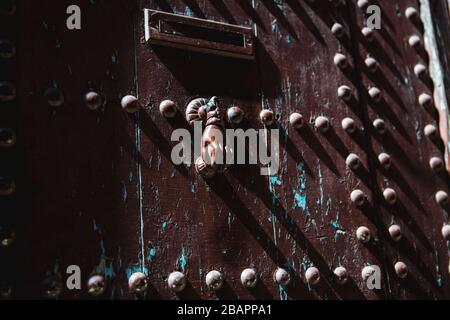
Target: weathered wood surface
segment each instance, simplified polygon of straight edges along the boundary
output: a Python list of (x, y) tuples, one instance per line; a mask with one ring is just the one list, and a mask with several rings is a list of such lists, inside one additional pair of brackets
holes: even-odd
[[(84, 284), (91, 272), (104, 273), (108, 279), (108, 289), (103, 298), (132, 299), (127, 287), (127, 279), (135, 270), (149, 274), (150, 288), (147, 299), (176, 299), (167, 287), (166, 278), (174, 270), (184, 271), (189, 281), (188, 289), (178, 298), (305, 299), (360, 299), (449, 298), (448, 251), (440, 230), (448, 215), (434, 203), (434, 193), (441, 189), (448, 191), (448, 176), (431, 172), (428, 162), (431, 155), (443, 153), (421, 134), (424, 124), (435, 121), (436, 114), (425, 112), (417, 103), (417, 93), (430, 90), (430, 83), (416, 80), (412, 68), (422, 56), (407, 48), (408, 35), (421, 32), (404, 17), (405, 7), (418, 4), (411, 0), (376, 2), (382, 9), (382, 27), (371, 44), (360, 37), (364, 14), (351, 0), (336, 9), (329, 1), (315, 4), (298, 0), (274, 1), (259, 0), (213, 1), (78, 1), (84, 15), (82, 31), (67, 31), (65, 9), (73, 2), (65, 1), (21, 2), (19, 9), (20, 29), (33, 31), (33, 36), (21, 32), (18, 44), (18, 110), (20, 146), (24, 163), (21, 190), (26, 208), (25, 243), (26, 269), (16, 296), (42, 298), (42, 279), (53, 273), (65, 277), (65, 267), (75, 264), (82, 268)], [(273, 108), (278, 120), (276, 126), (281, 129), (280, 172), (277, 176), (262, 177), (257, 166), (235, 166), (213, 181), (205, 181), (196, 174), (193, 166), (174, 166), (171, 161), (171, 133), (176, 128), (189, 127), (183, 116), (188, 102), (194, 98), (219, 96), (224, 106), (237, 105), (246, 112), (245, 127), (260, 129), (259, 113), (262, 108)], [(144, 40), (144, 8), (158, 10), (251, 27), (256, 35), (256, 60), (252, 62), (147, 45)], [(369, 291), (361, 278), (361, 269), (368, 264), (378, 264), (383, 270), (383, 290)], [(42, 94), (49, 85), (57, 85), (65, 94), (65, 105), (55, 111), (48, 108)], [(83, 96), (90, 87), (103, 94), (107, 102), (100, 113), (91, 112), (83, 105)], [(214, 269), (222, 271), (226, 279), (225, 288), (217, 294), (208, 290), (204, 283), (206, 273)], [(255, 267), (261, 275), (259, 285), (251, 292), (241, 285), (239, 275), (246, 267)], [(120, 98), (130, 93), (138, 96), (143, 109), (137, 114), (128, 116), (120, 109)], [(293, 284), (287, 288), (276, 286), (272, 274), (278, 265), (295, 273)], [(165, 99), (176, 101), (179, 112), (176, 118), (168, 121), (159, 114), (158, 104)], [(323, 278), (317, 287), (305, 285), (304, 271), (311, 266), (318, 267)], [(359, 188), (369, 196), (368, 204), (359, 210), (350, 201), (350, 192)], [(364, 246), (355, 238), (356, 228), (364, 225), (372, 230), (375, 240)], [(383, 91), (384, 101), (377, 106), (369, 102), (366, 89), (374, 83)], [(332, 274), (335, 267), (346, 266), (351, 279), (346, 286), (338, 286)], [(410, 278), (398, 281), (392, 266), (400, 259), (410, 266)], [(391, 153), (394, 165), (388, 172), (381, 170), (375, 160), (381, 151)], [(393, 207), (386, 206), (380, 192), (388, 186), (396, 189), (399, 202)], [(401, 225), (405, 237), (396, 244), (388, 238), (387, 228), (394, 222)], [(351, 151), (362, 158), (363, 168), (355, 172), (346, 168), (345, 159)], [(300, 111), (308, 124), (298, 132), (289, 126), (289, 115)], [(368, 52), (380, 62), (380, 70), (373, 76), (362, 66)], [(319, 133), (312, 124), (319, 115), (328, 117), (333, 127), (325, 134)], [(370, 125), (377, 116), (386, 120), (387, 134), (381, 138)], [(353, 117), (359, 129), (351, 136), (340, 127), (344, 117)], [(347, 85), (353, 89), (353, 99), (346, 103), (337, 96), (337, 87)], [(337, 52), (347, 55), (349, 67), (341, 71), (332, 61)], [(329, 30), (335, 21), (343, 24), (347, 34), (338, 40)], [(62, 298), (88, 298), (86, 291), (63, 291)]]

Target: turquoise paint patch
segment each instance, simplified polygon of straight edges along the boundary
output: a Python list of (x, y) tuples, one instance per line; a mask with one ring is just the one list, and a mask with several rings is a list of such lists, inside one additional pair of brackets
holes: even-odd
[(187, 265), (188, 252), (187, 251), (183, 245), (181, 252), (181, 254), (178, 261), (178, 265), (182, 272), (185, 272)]
[(285, 287), (281, 285), (278, 286), (279, 290), (279, 296), (280, 300), (288, 300), (288, 293), (286, 287)]
[(128, 280), (130, 278), (132, 274), (139, 272), (143, 272), (144, 274), (148, 275), (148, 270), (145, 266), (142, 270), (142, 266), (140, 264), (136, 264), (136, 265), (130, 267), (125, 270), (126, 275)]
[(443, 280), (441, 275), (438, 275), (437, 282), (438, 286), (441, 287), (443, 286)]

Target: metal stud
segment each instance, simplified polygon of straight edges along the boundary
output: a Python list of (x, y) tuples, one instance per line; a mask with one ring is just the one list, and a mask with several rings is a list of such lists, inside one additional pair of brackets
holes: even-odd
[(347, 57), (344, 55), (340, 53), (337, 53), (334, 57), (334, 64), (337, 66), (342, 69), (345, 69), (348, 65)]
[(8, 176), (1, 176), (0, 179), (0, 196), (8, 196), (12, 195), (15, 191), (16, 190), (16, 186), (15, 182), (13, 178)]
[(350, 198), (352, 202), (353, 203), (357, 206), (363, 206), (366, 200), (366, 196), (364, 192), (361, 190), (357, 189), (351, 192)]
[(265, 109), (260, 112), (260, 119), (263, 124), (267, 126), (271, 126), (274, 122), (274, 114), (272, 110)]
[(412, 20), (417, 19), (419, 15), (417, 9), (413, 7), (408, 7), (405, 11), (405, 15), (408, 19)]
[(212, 270), (214, 271), (210, 271), (206, 276), (206, 284), (208, 288), (214, 291), (220, 290), (222, 288), (224, 280), (221, 272), (220, 272), (216, 270)]
[(400, 225), (394, 224), (390, 226), (388, 232), (389, 230), (390, 237), (391, 237), (393, 241), (397, 242), (401, 240), (402, 238), (402, 233)]
[(16, 96), (16, 88), (14, 84), (10, 82), (4, 81), (2, 82), (0, 82), (0, 102), (6, 102), (14, 100)]
[(383, 192), (383, 196), (386, 202), (390, 205), (394, 205), (397, 201), (397, 195), (395, 190), (391, 188), (386, 188)]
[(375, 119), (373, 123), (373, 127), (377, 130), (379, 134), (384, 134), (386, 130), (385, 121), (381, 119)]
[(337, 23), (334, 23), (331, 29), (332, 33), (337, 37), (339, 38), (343, 36), (345, 32), (344, 28), (342, 24), (335, 22)]
[(409, 36), (408, 43), (411, 48), (417, 49), (421, 47), (422, 46), (422, 42), (420, 37), (416, 35)]
[(170, 100), (165, 100), (160, 103), (159, 110), (162, 116), (169, 119), (175, 117), (175, 116), (177, 112), (176, 106), (174, 102)]
[(168, 285), (171, 290), (177, 293), (182, 292), (186, 287), (187, 283), (185, 275), (182, 272), (176, 271), (170, 274), (167, 280)]
[(51, 87), (46, 90), (44, 94), (45, 97), (49, 106), (54, 108), (61, 107), (64, 103), (64, 96), (62, 92), (59, 88), (53, 87)]
[(344, 285), (348, 280), (348, 273), (345, 267), (340, 266), (335, 269), (334, 272), (333, 272), (336, 278), (337, 283), (341, 285)]
[(364, 226), (362, 226), (358, 228), (356, 232), (356, 236), (359, 241), (363, 243), (367, 243), (370, 242), (371, 238), (371, 234), (370, 230), (366, 227)]
[(305, 275), (306, 282), (311, 285), (316, 285), (319, 283), (320, 279), (320, 274), (319, 270), (315, 267), (311, 267), (306, 270)]
[(441, 232), (442, 236), (445, 240), (450, 241), (450, 225), (448, 224), (446, 224), (442, 227)]
[(251, 268), (246, 268), (241, 274), (240, 279), (243, 286), (250, 289), (255, 287), (257, 283), (258, 279), (257, 273), (255, 269)]
[(315, 128), (321, 132), (324, 133), (328, 131), (330, 127), (330, 123), (328, 118), (323, 116), (320, 116), (316, 118), (315, 123)]
[(440, 190), (442, 191), (438, 191), (435, 195), (435, 199), (437, 203), (438, 204), (442, 207), (445, 207), (449, 202), (449, 197), (447, 193), (447, 192)]
[(14, 57), (16, 52), (16, 50), (15, 46), (11, 41), (3, 39), (1, 39), (0, 42), (0, 58), (5, 59), (10, 59)]
[(429, 162), (430, 168), (437, 172), (439, 172), (443, 170), (444, 168), (444, 164), (443, 160), (439, 157), (432, 157)]
[(305, 123), (304, 119), (302, 115), (298, 113), (294, 113), (290, 115), (289, 121), (292, 127), (293, 127), (298, 130), (302, 128), (303, 127)]
[(339, 98), (344, 99), (342, 100), (347, 101), (351, 100), (352, 96), (352, 91), (350, 87), (345, 85), (343, 85), (338, 88), (338, 94)]
[(102, 295), (105, 292), (106, 288), (106, 281), (104, 276), (96, 274), (90, 277), (87, 284), (88, 293), (93, 296), (97, 297)]
[(370, 42), (373, 41), (374, 37), (374, 34), (373, 29), (368, 27), (364, 27), (361, 31), (362, 34), (366, 40)]
[(432, 124), (429, 124), (425, 126), (424, 131), (425, 136), (429, 138), (430, 139), (435, 139), (438, 135), (438, 130), (436, 126)]
[(50, 299), (54, 299), (58, 298), (61, 294), (63, 290), (63, 285), (62, 281), (60, 277), (56, 275), (52, 275), (48, 277), (43, 281), (43, 293), (45, 298)]
[(92, 110), (93, 111), (97, 110), (101, 108), (103, 104), (103, 99), (100, 94), (96, 93), (98, 92), (90, 91), (85, 96), (85, 103), (88, 109)]
[(358, 8), (363, 9), (361, 10), (365, 10), (369, 5), (369, 1), (367, 0), (358, 0), (357, 4)]
[(136, 272), (131, 275), (128, 281), (128, 285), (130, 292), (137, 294), (143, 294), (148, 288), (148, 279), (146, 275), (144, 273), (140, 272)]
[(354, 120), (352, 118), (348, 118), (348, 117), (343, 119), (341, 124), (344, 131), (345, 131), (350, 134), (354, 133), (356, 129), (356, 125)]
[(121, 101), (121, 105), (122, 109), (128, 113), (132, 114), (137, 112), (139, 110), (140, 106), (140, 104), (138, 100), (135, 96), (129, 95), (125, 96), (124, 96)]
[(424, 93), (420, 95), (418, 99), (420, 105), (425, 108), (431, 107), (433, 104), (433, 100), (431, 96), (425, 93)]
[(5, 247), (10, 247), (14, 242), (16, 238), (16, 234), (14, 230), (8, 227), (2, 226), (0, 226), (0, 246)]
[(379, 67), (379, 64), (377, 60), (371, 57), (369, 57), (365, 59), (365, 64), (369, 71), (373, 73), (377, 71)]
[(361, 161), (358, 155), (351, 153), (346, 159), (346, 163), (347, 167), (353, 170), (357, 170), (361, 165)]
[(369, 95), (374, 102), (380, 102), (382, 98), (382, 95), (381, 90), (376, 87), (373, 87), (368, 90)]
[(394, 267), (396, 273), (399, 278), (403, 279), (407, 277), (408, 273), (408, 269), (407, 265), (403, 262), (400, 261), (396, 263)]
[(16, 143), (16, 136), (15, 131), (9, 128), (0, 128), (0, 147), (3, 148), (8, 148), (13, 147)]
[(285, 286), (289, 285), (289, 284), (291, 281), (291, 277), (290, 273), (286, 270), (282, 268), (277, 268), (275, 272), (274, 273), (274, 280), (278, 285)]
[(427, 75), (428, 71), (426, 66), (420, 63), (414, 66), (414, 72), (417, 77), (421, 78)]
[(385, 153), (380, 153), (378, 157), (378, 160), (381, 166), (385, 169), (389, 169), (391, 167), (392, 163), (391, 156), (389, 154)]
[(228, 109), (227, 114), (228, 120), (233, 124), (240, 124), (244, 119), (244, 113), (242, 109), (238, 107), (232, 107)]

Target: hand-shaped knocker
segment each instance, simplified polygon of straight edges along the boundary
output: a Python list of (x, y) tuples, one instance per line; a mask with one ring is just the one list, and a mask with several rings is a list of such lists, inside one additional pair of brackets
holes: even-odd
[(218, 173), (222, 173), (225, 169), (225, 160), (226, 156), (224, 151), (225, 127), (224, 121), (222, 119), (219, 107), (219, 102), (217, 97), (214, 97), (209, 100), (202, 98), (195, 99), (188, 104), (186, 111), (186, 118), (189, 123), (193, 125), (195, 121), (201, 121), (205, 126), (201, 141), (201, 156), (195, 160), (195, 165), (196, 170), (203, 178), (211, 178)]

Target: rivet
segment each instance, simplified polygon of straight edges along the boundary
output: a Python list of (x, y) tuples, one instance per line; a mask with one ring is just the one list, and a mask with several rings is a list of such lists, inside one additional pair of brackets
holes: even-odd
[(56, 275), (52, 275), (52, 276), (47, 277), (43, 282), (44, 297), (48, 299), (55, 299), (59, 297), (63, 290), (63, 286), (62, 281), (60, 277)]
[(400, 261), (396, 263), (394, 267), (396, 273), (399, 278), (403, 279), (407, 277), (408, 273), (408, 269), (407, 265), (403, 262)]
[(206, 276), (206, 284), (208, 288), (214, 291), (220, 290), (222, 288), (224, 280), (221, 272), (220, 272), (216, 270), (212, 270), (214, 271), (210, 271)]
[(429, 162), (430, 168), (437, 172), (439, 172), (443, 170), (444, 168), (444, 163), (442, 159), (438, 157), (432, 157)]
[(242, 285), (247, 288), (253, 288), (256, 286), (258, 279), (258, 277), (255, 269), (251, 268), (246, 268), (248, 269), (243, 270), (240, 277)]
[(0, 82), (0, 101), (2, 102), (6, 102), (14, 100), (16, 96), (16, 88), (14, 84), (10, 82)]
[(101, 96), (101, 95), (96, 92), (92, 91), (89, 92), (85, 94), (85, 103), (88, 109), (95, 111), (96, 110), (100, 109), (103, 104), (103, 100)]
[(186, 279), (185, 275), (182, 272), (176, 271), (170, 274), (167, 280), (168, 285), (171, 290), (178, 293), (178, 292), (182, 292), (186, 287)]
[(0, 226), (0, 246), (4, 247), (8, 247), (12, 245), (14, 243), (16, 236), (15, 232), (11, 228), (7, 227)]
[(106, 288), (106, 281), (104, 276), (96, 274), (98, 275), (96, 275), (91, 276), (88, 280), (87, 287), (89, 295), (96, 296), (96, 297), (100, 296), (105, 292)]
[(445, 240), (450, 241), (450, 225), (448, 224), (446, 224), (442, 227), (441, 232), (442, 236)]
[(383, 196), (386, 202), (390, 205), (394, 205), (397, 201), (397, 195), (395, 190), (391, 188), (386, 188), (383, 192)]
[(400, 225), (394, 224), (390, 226), (388, 230), (391, 238), (392, 238), (392, 240), (396, 242), (400, 241), (402, 237), (402, 233)]
[(377, 60), (371, 57), (369, 57), (365, 59), (365, 64), (367, 68), (368, 68), (371, 73), (376, 72), (378, 70), (379, 64)]
[(48, 106), (56, 108), (62, 106), (64, 103), (64, 98), (63, 94), (60, 89), (55, 87), (50, 87), (52, 88), (48, 88), (45, 92), (44, 95), (47, 100)]
[(321, 132), (324, 133), (328, 131), (330, 127), (330, 123), (328, 118), (323, 116), (320, 116), (316, 118), (315, 123), (315, 128)]
[(366, 227), (364, 226), (362, 226), (358, 228), (356, 232), (356, 236), (359, 241), (363, 243), (368, 243), (371, 239), (371, 234), (370, 230)]
[(16, 52), (16, 50), (15, 46), (12, 42), (8, 40), (3, 39), (1, 40), (0, 41), (0, 58), (6, 59), (10, 59), (13, 58)]
[(381, 166), (385, 169), (389, 169), (391, 167), (392, 163), (391, 156), (389, 154), (385, 153), (380, 153), (378, 157), (378, 160)]
[(421, 47), (422, 43), (422, 42), (420, 37), (416, 35), (409, 36), (408, 43), (411, 48), (417, 49)]
[(447, 192), (440, 190), (442, 191), (438, 191), (435, 195), (435, 199), (437, 203), (438, 204), (443, 207), (447, 205), (449, 201), (449, 197), (447, 193)]
[(13, 0), (5, 1), (0, 1), (0, 14), (7, 15), (11, 15), (15, 14), (16, 10), (16, 5), (14, 0)]
[(424, 65), (420, 63), (414, 66), (414, 72), (417, 77), (424, 77), (427, 73), (427, 67)]
[(344, 55), (340, 53), (337, 53), (334, 57), (334, 64), (340, 68), (344, 69), (345, 68), (348, 66), (347, 57)]
[(425, 126), (424, 131), (425, 136), (429, 138), (430, 139), (435, 139), (438, 135), (438, 131), (436, 126), (432, 124), (429, 124)]
[(372, 276), (376, 274), (377, 272), (378, 266), (372, 265), (374, 266), (367, 266), (362, 269), (361, 275), (363, 280), (366, 281)]
[(381, 90), (376, 87), (371, 87), (368, 92), (370, 97), (371, 97), (373, 101), (378, 102), (380, 102), (382, 98), (382, 95)]
[(305, 122), (303, 117), (301, 114), (297, 113), (294, 113), (290, 115), (289, 121), (291, 125), (291, 126), (298, 130), (299, 129), (300, 129), (304, 126)]
[(305, 278), (308, 284), (312, 285), (316, 285), (319, 283), (320, 279), (320, 274), (319, 270), (315, 267), (311, 267), (307, 269), (305, 273)]
[(433, 100), (431, 96), (425, 93), (424, 93), (420, 95), (418, 99), (420, 105), (425, 108), (431, 107), (433, 103)]
[(128, 281), (128, 285), (130, 292), (137, 294), (142, 294), (147, 290), (148, 286), (148, 279), (146, 275), (144, 273), (140, 272), (136, 272), (131, 275)]
[(386, 130), (385, 121), (381, 119), (375, 119), (373, 123), (374, 128), (378, 131), (379, 134), (384, 134)]
[(334, 23), (331, 29), (332, 33), (337, 37), (339, 38), (343, 36), (345, 31), (343, 25), (339, 23), (335, 22), (337, 23)]
[(15, 182), (13, 178), (8, 176), (1, 176), (0, 179), (0, 196), (8, 196), (12, 195), (15, 191), (16, 190), (16, 186)]
[(347, 167), (348, 167), (353, 170), (357, 170), (361, 165), (361, 161), (358, 155), (351, 153), (351, 155), (350, 153), (346, 159), (346, 163)]
[(343, 85), (338, 88), (338, 94), (339, 98), (343, 99), (343, 100), (347, 101), (351, 100), (352, 95), (352, 91), (350, 87), (345, 85)]
[(366, 196), (362, 190), (357, 189), (351, 192), (350, 198), (352, 202), (353, 203), (357, 206), (363, 206), (366, 200)]
[(412, 7), (408, 7), (405, 11), (405, 15), (407, 18), (412, 20), (417, 18), (418, 16), (418, 12), (416, 8)]
[(366, 27), (364, 27), (361, 31), (362, 35), (364, 36), (366, 40), (370, 42), (373, 41), (374, 37), (374, 33), (372, 28)]
[(232, 107), (228, 109), (227, 114), (228, 119), (230, 122), (231, 123), (236, 124), (240, 124), (244, 119), (244, 113), (242, 109), (238, 107)]
[(279, 285), (285, 286), (289, 285), (289, 284), (291, 280), (291, 276), (289, 272), (282, 268), (277, 268), (277, 269), (274, 273), (274, 281)]
[(0, 128), (0, 147), (5, 148), (13, 147), (15, 145), (16, 141), (16, 136), (15, 131), (9, 128)]
[(129, 95), (125, 96), (124, 96), (121, 101), (121, 105), (122, 109), (128, 113), (132, 114), (137, 112), (139, 110), (140, 106), (140, 104), (138, 100), (135, 96)]
[(177, 110), (176, 106), (174, 102), (170, 100), (165, 100), (160, 103), (159, 110), (162, 116), (169, 119), (175, 117)]
[(272, 110), (265, 109), (260, 112), (260, 119), (263, 124), (267, 126), (271, 126), (274, 122), (274, 114)]
[(336, 268), (335, 268), (334, 272), (333, 272), (336, 278), (337, 283), (341, 285), (344, 285), (348, 280), (348, 274), (347, 269), (341, 266)]
[(358, 8), (362, 9), (366, 9), (369, 5), (369, 1), (367, 0), (358, 0), (357, 4)]
[(343, 129), (344, 130), (348, 133), (350, 134), (355, 132), (356, 128), (356, 126), (355, 122), (352, 118), (348, 118), (348, 117), (343, 119), (341, 124)]

